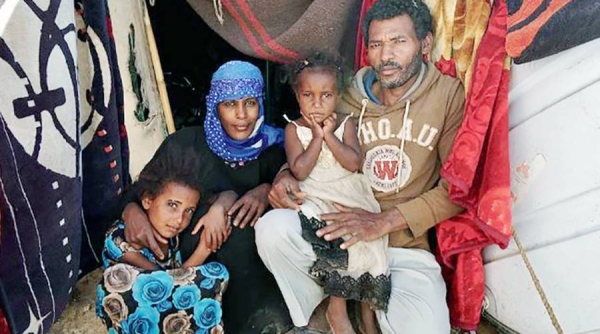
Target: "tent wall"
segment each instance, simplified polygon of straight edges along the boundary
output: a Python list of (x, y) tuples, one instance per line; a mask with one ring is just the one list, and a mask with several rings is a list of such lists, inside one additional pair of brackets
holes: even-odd
[[(556, 55), (528, 63), (513, 66), (510, 99), (511, 186), (515, 202), (513, 213), (513, 226), (522, 243), (551, 306), (565, 333), (595, 333), (600, 331), (600, 286), (598, 282), (600, 275), (600, 218), (598, 214), (600, 207), (600, 158), (598, 147), (600, 140), (600, 97), (597, 93), (600, 89), (600, 38)], [(508, 326), (522, 333), (551, 333), (556, 332), (515, 243), (513, 239), (505, 251), (491, 245), (484, 253), (485, 262), (487, 311)]]
[(162, 106), (161, 106), (145, 28), (144, 23), (144, 1), (134, 1), (108, 0), (108, 4), (111, 15), (113, 31), (120, 74), (123, 87), (124, 101), (123, 109), (126, 128), (129, 141), (130, 157), (130, 175), (134, 180), (167, 135)]

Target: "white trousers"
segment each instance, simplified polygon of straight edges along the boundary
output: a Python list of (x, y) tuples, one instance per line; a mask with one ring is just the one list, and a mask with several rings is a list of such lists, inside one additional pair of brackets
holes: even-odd
[[(392, 286), (392, 290), (387, 313), (378, 310), (377, 317), (383, 334), (446, 334), (450, 333), (449, 315), (446, 300), (446, 287), (441, 275), (440, 267), (431, 253), (420, 249), (389, 248), (388, 255)], [(310, 244), (302, 238), (300, 221), (297, 212), (287, 209), (276, 209), (270, 211), (259, 220), (256, 226), (256, 241), (259, 254), (266, 266), (273, 274), (282, 293), (295, 326), (306, 326), (314, 310), (326, 296), (322, 289), (308, 273), (316, 257)]]

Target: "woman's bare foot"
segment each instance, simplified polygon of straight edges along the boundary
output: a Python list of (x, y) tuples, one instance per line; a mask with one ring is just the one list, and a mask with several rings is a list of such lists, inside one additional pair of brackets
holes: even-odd
[(375, 313), (366, 302), (361, 302), (361, 322), (360, 320), (361, 326), (361, 330), (365, 334), (378, 334), (379, 332), (375, 315)]
[(349, 319), (346, 307), (346, 300), (342, 298), (338, 297), (331, 296), (330, 298), (328, 307), (326, 313), (326, 318), (334, 334), (356, 334)]

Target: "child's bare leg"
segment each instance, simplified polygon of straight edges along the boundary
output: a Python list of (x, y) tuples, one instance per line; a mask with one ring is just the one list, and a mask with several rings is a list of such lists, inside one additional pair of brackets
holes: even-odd
[(326, 317), (329, 324), (334, 334), (355, 334), (347, 312), (346, 301), (345, 299), (340, 297), (330, 296), (329, 304), (326, 313)]
[(375, 312), (370, 308), (369, 304), (365, 302), (361, 302), (361, 330), (366, 334), (377, 334), (379, 333), (377, 325), (377, 321), (375, 316)]

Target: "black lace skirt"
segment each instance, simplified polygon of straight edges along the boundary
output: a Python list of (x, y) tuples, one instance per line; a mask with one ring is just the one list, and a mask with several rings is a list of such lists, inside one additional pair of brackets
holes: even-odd
[(369, 303), (372, 309), (387, 311), (387, 306), (389, 301), (391, 290), (391, 281), (389, 275), (379, 275), (375, 277), (367, 272), (350, 275), (347, 271), (348, 267), (348, 250), (341, 249), (340, 245), (345, 241), (341, 238), (331, 241), (327, 241), (316, 236), (316, 231), (327, 225), (324, 221), (314, 218), (309, 218), (301, 212), (299, 213), (302, 229), (302, 235), (305, 240), (310, 243), (317, 257), (317, 259), (311, 268), (309, 272), (324, 288), (325, 293), (331, 295), (341, 297), (345, 299)]

